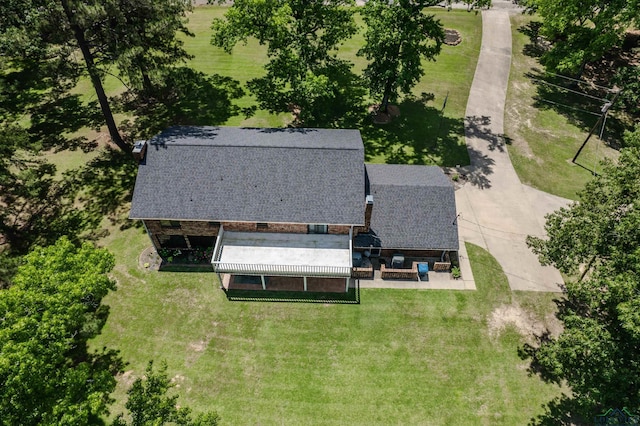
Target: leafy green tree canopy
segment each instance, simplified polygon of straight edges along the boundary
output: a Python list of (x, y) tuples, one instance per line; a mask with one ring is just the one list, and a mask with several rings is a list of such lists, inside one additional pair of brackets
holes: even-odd
[(461, 2), (467, 5), (467, 11), (471, 11), (475, 9), (490, 8), (492, 5), (492, 0), (446, 0), (445, 3), (450, 10), (453, 3), (459, 3)]
[(177, 37), (179, 33), (193, 37), (193, 33), (188, 30), (186, 15), (193, 8), (191, 0), (113, 0), (104, 2), (105, 16), (108, 20), (106, 25), (97, 26), (96, 38), (103, 41), (105, 47), (101, 49), (106, 59), (114, 60), (120, 73), (132, 88), (140, 89), (152, 94), (155, 87), (163, 82), (165, 74), (175, 65), (192, 58), (185, 50), (183, 41)]
[[(309, 1), (287, 0), (264, 1), (260, 0), (240, 0), (233, 3), (223, 19), (215, 19), (212, 25), (213, 31), (212, 44), (230, 52), (238, 42), (246, 42), (251, 36), (267, 47), (268, 62), (265, 76), (251, 80), (248, 86), (257, 99), (261, 108), (274, 112), (294, 112), (305, 125), (335, 119), (361, 97), (361, 92), (350, 89), (359, 84), (350, 71), (350, 64), (336, 58), (335, 53), (339, 44), (357, 31), (353, 18), (353, 0), (313, 0)], [(333, 117), (329, 117), (333, 108), (335, 112)]]
[[(113, 142), (122, 150), (128, 151), (129, 147), (120, 134), (113, 116), (111, 103), (103, 87), (103, 81), (111, 66), (116, 65), (130, 86), (151, 91), (165, 70), (189, 57), (177, 36), (178, 32), (189, 34), (185, 26), (185, 13), (192, 7), (189, 0), (110, 0), (102, 1), (54, 0), (9, 0), (0, 4), (0, 53), (4, 59), (0, 69), (10, 69), (11, 78), (6, 81), (20, 84), (16, 91), (19, 95), (29, 94), (26, 104), (46, 105), (47, 95), (55, 100), (68, 98), (68, 92), (77, 85), (80, 76), (88, 75), (95, 91), (99, 106)], [(56, 105), (69, 113), (68, 105)], [(51, 108), (41, 108), (40, 112), (46, 114)], [(30, 111), (21, 111), (31, 119)], [(39, 123), (48, 123), (46, 118)], [(19, 106), (26, 102), (18, 102)]]
[(623, 39), (624, 32), (631, 26), (640, 24), (640, 5), (638, 0), (613, 0), (609, 1), (593, 0), (571, 0), (567, 1), (547, 0), (527, 0), (526, 5), (541, 16), (543, 20), (541, 32), (552, 44), (551, 49), (542, 56), (543, 63), (550, 68), (561, 72), (580, 75), (588, 63), (601, 59), (603, 55), (613, 47), (619, 45)]
[(167, 367), (166, 363), (162, 363), (159, 370), (154, 370), (153, 362), (149, 362), (146, 368), (144, 377), (136, 379), (128, 391), (128, 398), (126, 406), (129, 412), (130, 421), (126, 420), (124, 414), (119, 414), (113, 424), (115, 426), (158, 426), (169, 424), (188, 426), (215, 426), (219, 423), (217, 413), (211, 412), (204, 413), (193, 418), (190, 408), (177, 406), (178, 395), (168, 395), (169, 390), (174, 386), (166, 374)]
[(100, 302), (110, 289), (114, 289), (114, 283), (106, 274), (113, 268), (113, 256), (104, 250), (85, 244), (78, 248), (64, 238), (48, 248), (36, 248), (26, 256), (15, 277), (12, 286), (0, 292), (0, 419), (3, 424), (19, 424), (23, 425), (50, 424), (84, 425), (99, 423), (99, 418), (107, 413), (110, 395), (116, 384), (114, 374), (121, 370), (122, 363), (115, 353), (105, 350), (96, 353), (87, 351), (87, 340), (99, 333), (107, 315), (107, 309)]
[(604, 166), (602, 174), (594, 178), (580, 195), (580, 202), (549, 215), (545, 226), (549, 240), (529, 237), (528, 242), (543, 263), (556, 266), (560, 271), (580, 278), (568, 280), (566, 284), (566, 300), (560, 304), (558, 316), (564, 324), (564, 331), (556, 338), (544, 338), (539, 347), (525, 347), (524, 354), (532, 359), (532, 368), (548, 380), (567, 383), (571, 387), (573, 398), (571, 405), (576, 413), (588, 419), (602, 410), (614, 407), (627, 407), (631, 412), (640, 413), (640, 365), (638, 361), (640, 357), (640, 207), (640, 125), (632, 132), (628, 132), (625, 137), (628, 148), (623, 148), (617, 164), (609, 162)]
[(400, 92), (410, 94), (411, 90), (424, 74), (421, 63), (422, 59), (433, 60), (439, 54), (444, 40), (444, 31), (440, 22), (432, 15), (422, 13), (425, 7), (437, 4), (437, 0), (370, 0), (365, 5), (362, 12), (367, 28), (365, 34), (365, 46), (357, 53), (370, 61), (364, 72), (372, 96), (381, 98), (381, 110), (386, 112), (389, 102), (395, 102)]
[(4, 125), (0, 124), (0, 203), (4, 206), (0, 210), (0, 252), (10, 249), (16, 253), (23, 254), (34, 244), (50, 243), (66, 233), (68, 229), (76, 229), (87, 220), (85, 213), (74, 205), (77, 187), (73, 181), (55, 179), (55, 166), (34, 155), (24, 148), (30, 145), (27, 132), (16, 125)]

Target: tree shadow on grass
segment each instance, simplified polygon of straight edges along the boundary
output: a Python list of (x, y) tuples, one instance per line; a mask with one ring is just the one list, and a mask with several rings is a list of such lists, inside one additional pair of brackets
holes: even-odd
[[(602, 108), (607, 99), (611, 99), (613, 94), (609, 91), (589, 82), (572, 80), (554, 74), (548, 73), (541, 69), (534, 69), (526, 75), (536, 87), (536, 91), (534, 107), (541, 110), (552, 110), (565, 117), (572, 124), (587, 132), (595, 125)], [(543, 22), (533, 21), (518, 28), (519, 32), (529, 37), (530, 42), (524, 46), (523, 53), (528, 56), (540, 59), (550, 48), (550, 43), (539, 34)], [(615, 149), (620, 149), (619, 142), (622, 138), (625, 128), (625, 123), (614, 114), (608, 116), (604, 139), (606, 144)], [(615, 112), (616, 105), (614, 105), (611, 111)], [(600, 129), (595, 132), (599, 133)]]
[(19, 122), (28, 117), (26, 124), (30, 143), (23, 148), (34, 151), (55, 149), (57, 151), (80, 148), (86, 151), (95, 147), (95, 143), (83, 137), (74, 137), (70, 135), (86, 127), (93, 128), (99, 127), (104, 120), (96, 101), (85, 102), (80, 94), (68, 93), (75, 83), (75, 77), (70, 74), (57, 80), (53, 80), (43, 73), (43, 69), (27, 60), (21, 70), (0, 71), (0, 115), (6, 123)]
[(121, 230), (134, 226), (140, 226), (139, 222), (128, 220), (128, 204), (131, 200), (138, 165), (132, 158), (130, 154), (117, 149), (106, 148), (94, 159), (81, 168), (68, 173), (68, 179), (74, 179), (81, 188), (79, 199), (88, 222), (87, 230), (96, 238), (103, 236), (105, 232), (99, 229), (100, 224), (106, 217), (112, 225), (119, 226)]
[(132, 138), (148, 138), (171, 126), (180, 125), (194, 125), (199, 126), (224, 124), (229, 118), (243, 113), (247, 117), (253, 114), (255, 108), (247, 108), (243, 109), (232, 103), (246, 94), (239, 82), (229, 77), (217, 75), (208, 75), (187, 67), (171, 69), (164, 80), (163, 86), (155, 88), (154, 93), (147, 93), (140, 91), (129, 91), (117, 100), (122, 111), (136, 115), (137, 119), (130, 125), (128, 132)]
[(377, 157), (382, 157), (386, 163), (452, 166), (470, 164), (465, 144), (460, 142), (464, 132), (464, 120), (443, 116), (437, 108), (427, 105), (427, 99), (408, 98), (398, 105), (402, 116), (397, 117), (390, 123), (382, 125), (374, 124), (370, 117), (363, 119), (360, 127), (365, 148), (365, 158), (368, 162)]
[[(594, 424), (594, 418), (599, 414), (598, 410), (603, 407), (591, 405), (586, 405), (578, 399), (563, 393), (543, 405), (544, 412), (530, 420), (529, 424), (533, 426), (578, 425), (587, 425)], [(518, 348), (518, 354), (519, 358), (530, 363), (527, 369), (528, 375), (539, 377), (544, 383), (562, 386), (565, 382), (565, 378), (555, 370), (555, 365), (549, 367), (547, 356), (541, 349), (544, 345), (554, 344), (555, 337), (550, 330), (546, 329), (539, 335), (535, 335), (535, 342), (525, 344)], [(557, 307), (556, 317), (561, 320), (568, 315), (574, 315), (578, 309), (578, 315), (584, 315), (588, 308), (570, 302), (563, 297), (553, 299)], [(566, 286), (562, 286), (562, 290), (566, 292)], [(611, 408), (605, 406), (604, 409)]]
[[(572, 82), (560, 76), (547, 73), (540, 69), (534, 69), (526, 75), (536, 87), (536, 93), (533, 106), (540, 110), (551, 110), (566, 118), (569, 123), (579, 128), (585, 132), (589, 132), (597, 122), (604, 106), (607, 101), (612, 99), (613, 94), (606, 90), (592, 86), (585, 82)], [(610, 147), (616, 149), (620, 149), (620, 141), (626, 127), (624, 122), (614, 114), (608, 114), (605, 130), (603, 137), (603, 142)], [(601, 130), (599, 125), (594, 132), (598, 136)], [(615, 112), (615, 104), (610, 111)]]
[[(566, 395), (563, 395), (554, 399), (544, 405), (544, 413), (530, 420), (529, 425), (534, 426), (555, 426), (564, 425), (568, 426), (579, 425), (589, 425), (594, 424), (593, 421), (587, 421), (577, 413), (580, 411), (580, 407), (575, 400)], [(594, 419), (596, 414), (594, 412)]]
[(530, 42), (523, 47), (523, 54), (530, 57), (539, 58), (548, 50), (549, 46), (548, 44), (540, 34), (540, 30), (542, 25), (542, 21), (532, 21), (527, 24), (520, 26), (517, 31), (529, 37)]

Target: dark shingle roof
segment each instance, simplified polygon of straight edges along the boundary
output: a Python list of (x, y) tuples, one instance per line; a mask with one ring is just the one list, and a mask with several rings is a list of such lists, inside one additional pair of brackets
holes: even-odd
[[(457, 250), (459, 245), (457, 225), (453, 224), (456, 214), (454, 188), (440, 168), (433, 166), (367, 164), (366, 169), (369, 182), (370, 192), (373, 197), (373, 207), (371, 225), (371, 230), (379, 240), (380, 245), (384, 248), (413, 249)], [(355, 241), (356, 246), (369, 246), (365, 238)]]
[(139, 167), (132, 202), (130, 217), (141, 219), (158, 219), (336, 224), (364, 224), (364, 150), (359, 130), (299, 129), (268, 129), (217, 127), (172, 127), (149, 141), (145, 160)]

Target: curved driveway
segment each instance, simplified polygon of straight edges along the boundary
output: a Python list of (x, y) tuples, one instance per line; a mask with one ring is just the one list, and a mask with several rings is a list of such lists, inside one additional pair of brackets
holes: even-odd
[(541, 266), (536, 257), (525, 244), (526, 235), (543, 236), (544, 215), (567, 204), (567, 200), (536, 190), (521, 183), (513, 167), (504, 143), (503, 117), (511, 62), (511, 33), (509, 12), (511, 1), (494, 1), (494, 9), (482, 11), (483, 31), (481, 50), (467, 105), (465, 129), (467, 147), (472, 164), (460, 171), (467, 176), (467, 183), (456, 192), (457, 209), (460, 214), (458, 222), (462, 239), (487, 249), (499, 262), (508, 278), (511, 290), (548, 291), (560, 291), (563, 280), (555, 268)]

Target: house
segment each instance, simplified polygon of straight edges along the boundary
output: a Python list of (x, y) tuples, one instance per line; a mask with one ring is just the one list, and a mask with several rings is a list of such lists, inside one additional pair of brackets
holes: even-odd
[(139, 153), (140, 163), (132, 200), (130, 218), (142, 220), (154, 246), (161, 255), (206, 256), (226, 287), (257, 289), (277, 289), (296, 281), (301, 291), (347, 291), (352, 282), (354, 250), (369, 256), (376, 256), (398, 250), (437, 257), (459, 249), (453, 188), (440, 169), (433, 166), (364, 165), (364, 149), (359, 131), (347, 129), (271, 129), (220, 127), (173, 127), (150, 140)]

